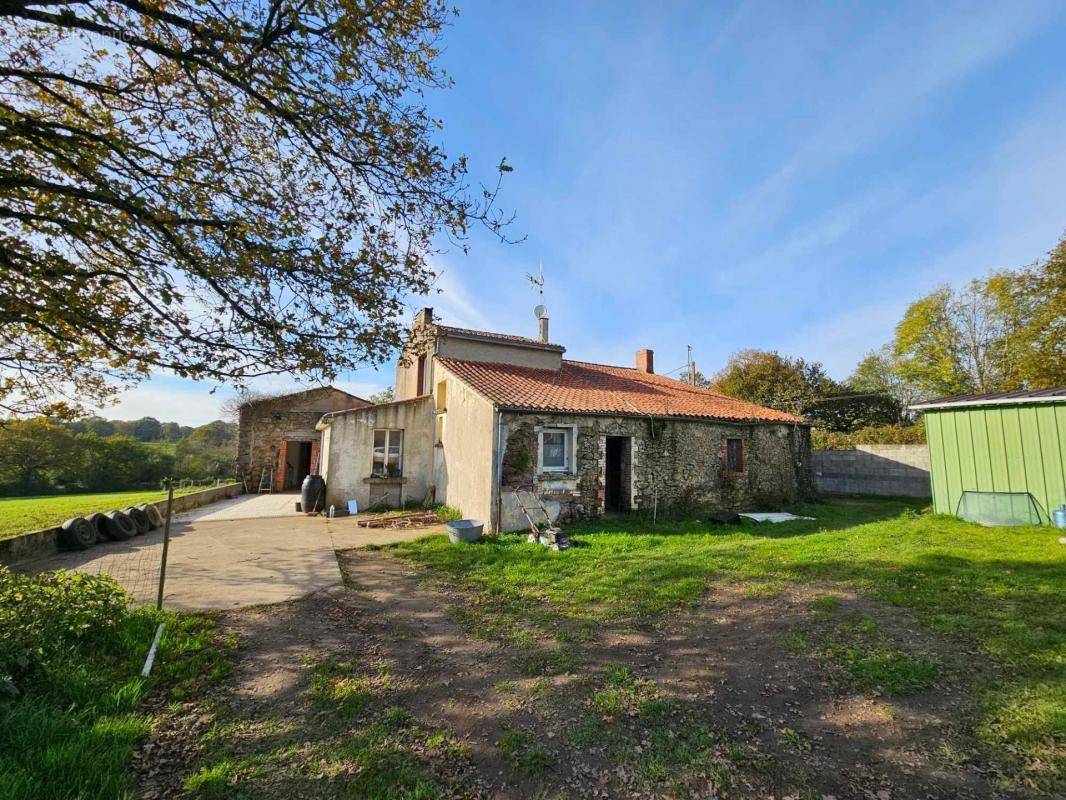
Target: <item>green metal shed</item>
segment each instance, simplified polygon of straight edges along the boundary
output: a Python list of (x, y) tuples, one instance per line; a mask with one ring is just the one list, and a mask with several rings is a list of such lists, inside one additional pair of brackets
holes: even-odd
[(950, 397), (911, 406), (912, 410), (923, 411), (929, 450), (934, 511), (992, 524), (1050, 524), (1051, 513), (1066, 501), (1066, 387), (1056, 389), (1008, 392)]

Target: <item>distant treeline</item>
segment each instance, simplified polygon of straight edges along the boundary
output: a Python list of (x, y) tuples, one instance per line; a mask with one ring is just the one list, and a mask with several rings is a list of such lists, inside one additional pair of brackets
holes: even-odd
[(194, 428), (173, 423), (162, 423), (150, 417), (132, 421), (106, 420), (98, 417), (62, 422), (41, 418), (7, 420), (0, 423), (0, 496), (109, 491), (159, 486), (165, 477), (196, 479), (232, 477), (235, 473), (237, 427), (235, 423), (216, 421)]
[(142, 442), (177, 442), (189, 436), (196, 428), (173, 422), (161, 422), (153, 417), (145, 417), (135, 420), (111, 420), (96, 416), (89, 416), (66, 424), (74, 433), (93, 433), (101, 437), (124, 436)]

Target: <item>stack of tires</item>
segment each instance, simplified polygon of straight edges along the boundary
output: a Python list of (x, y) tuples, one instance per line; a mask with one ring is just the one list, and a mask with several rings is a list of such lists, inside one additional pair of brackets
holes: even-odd
[(101, 541), (125, 541), (162, 526), (164, 521), (161, 514), (154, 504), (142, 504), (134, 507), (102, 513), (98, 512), (85, 517), (75, 517), (64, 522), (61, 527), (60, 543), (68, 549), (84, 550)]

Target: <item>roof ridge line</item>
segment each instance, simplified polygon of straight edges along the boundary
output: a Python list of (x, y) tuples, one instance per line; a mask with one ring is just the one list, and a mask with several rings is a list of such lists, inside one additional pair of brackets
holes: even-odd
[[(621, 370), (654, 377), (668, 381), (687, 391), (698, 394), (703, 394), (733, 402), (743, 403), (758, 408), (770, 408), (756, 403), (727, 395), (707, 388), (694, 386), (678, 379), (656, 373), (646, 373), (634, 367), (628, 367), (574, 359), (561, 358), (561, 362), (565, 363)], [(534, 370), (555, 373), (560, 371), (544, 367), (535, 367), (504, 362), (498, 362), (456, 358), (449, 356), (435, 356), (435, 358), (473, 364), (490, 364), (525, 370)]]
[(494, 338), (515, 343), (527, 344), (545, 349), (554, 349), (565, 352), (565, 346), (554, 342), (545, 342), (533, 337), (516, 334), (506, 333), (452, 325), (437, 322), (433, 324), (438, 330), (451, 331), (459, 335), (465, 334), (476, 336)]

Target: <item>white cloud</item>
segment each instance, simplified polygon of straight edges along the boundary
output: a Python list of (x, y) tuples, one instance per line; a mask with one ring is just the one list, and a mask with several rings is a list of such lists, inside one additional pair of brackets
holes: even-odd
[(921, 195), (904, 199), (881, 235), (890, 239), (920, 238), (938, 230), (962, 224), (971, 234), (951, 246), (898, 268), (899, 279), (882, 288), (871, 275), (869, 296), (883, 299), (818, 316), (784, 340), (781, 348), (823, 362), (835, 378), (847, 377), (859, 358), (893, 338), (895, 327), (909, 303), (944, 283), (959, 284), (999, 268), (1018, 268), (1045, 254), (1063, 234), (1066, 224), (1066, 199), (1060, 189), (1066, 182), (1066, 154), (1059, 145), (1060, 132), (1066, 125), (1066, 97), (1052, 96), (1037, 113), (1014, 128), (972, 172)]
[(861, 358), (890, 339), (895, 327), (911, 299), (895, 298), (881, 302), (871, 303), (821, 317), (792, 336), (783, 338), (777, 349), (784, 353), (822, 362), (831, 376), (837, 379), (847, 378)]
[(112, 419), (137, 419), (148, 416), (164, 421), (175, 421), (185, 425), (197, 426), (222, 418), (221, 404), (233, 393), (217, 392), (211, 395), (209, 385), (188, 382), (188, 386), (175, 386), (176, 381), (169, 381), (167, 387), (148, 381), (143, 384), (122, 394), (115, 405), (97, 410), (100, 415)]
[[(832, 106), (788, 157), (771, 175), (758, 184), (728, 213), (723, 229), (735, 233), (766, 230), (791, 207), (792, 189), (806, 177), (816, 175), (838, 165), (899, 130), (926, 108), (931, 99), (1013, 50), (1022, 40), (1039, 30), (1041, 24), (1055, 9), (1054, 4), (1012, 4), (1009, 14), (1000, 5), (945, 13), (924, 29), (905, 22), (855, 50), (853, 75), (863, 77), (851, 87), (852, 99)], [(865, 83), (871, 64), (886, 65), (873, 80)]]
[(479, 305), (472, 297), (455, 269), (447, 266), (437, 266), (439, 275), (436, 284), (436, 289), (440, 291), (425, 298), (426, 304), (434, 306), (434, 314), (436, 318), (454, 326), (486, 330), (492, 330), (492, 324)]

